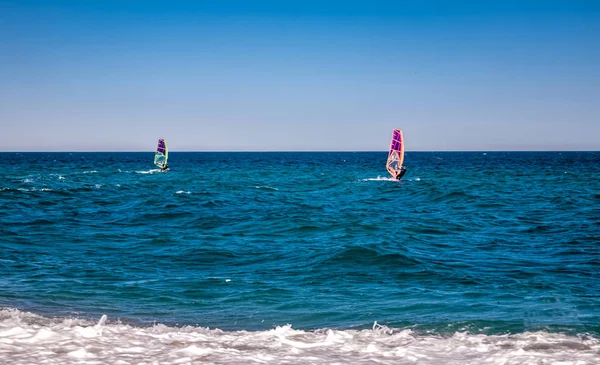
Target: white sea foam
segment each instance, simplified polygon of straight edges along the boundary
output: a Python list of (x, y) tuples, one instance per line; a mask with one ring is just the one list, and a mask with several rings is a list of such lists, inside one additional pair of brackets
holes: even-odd
[(33, 183), (33, 179), (27, 178), (26, 178), (22, 181), (25, 183)]
[(263, 185), (265, 186), (255, 186), (256, 189), (271, 190), (276, 191), (280, 190), (279, 189), (269, 186)]
[(75, 319), (49, 319), (16, 310), (0, 310), (0, 363), (15, 365), (43, 364), (54, 365), (87, 364), (149, 364), (342, 364), (467, 364), (543, 364), (584, 365), (599, 364), (600, 340), (590, 336), (572, 336), (543, 332), (493, 336), (457, 332), (453, 336), (419, 335), (408, 329), (394, 329), (375, 324), (371, 330), (341, 330), (325, 329), (313, 331), (294, 330), (290, 324), (265, 331), (227, 331), (197, 327), (170, 327), (158, 324), (151, 327), (140, 327), (108, 322), (105, 315), (96, 323)]
[(83, 174), (95, 173), (99, 172), (95, 170), (91, 170), (89, 171), (84, 171)]
[[(400, 182), (396, 179), (391, 177), (383, 177), (379, 176), (376, 178), (370, 178), (362, 179), (362, 181), (387, 181)], [(417, 177), (418, 178), (411, 179), (407, 179), (405, 178), (400, 181), (420, 181), (421, 179)]]
[(177, 194), (191, 194), (191, 193), (190, 191), (186, 191), (180, 190), (175, 193)]
[[(17, 190), (24, 192), (28, 192), (43, 191), (53, 191), (53, 189), (49, 188), (42, 188), (38, 189), (34, 187), (29, 189), (27, 188), (18, 188)], [(8, 189), (7, 187), (6, 189)], [(4, 190), (3, 188), (2, 190)]]
[(159, 172), (161, 172), (161, 170), (159, 169), (150, 169), (152, 170), (140, 171), (136, 171), (136, 173), (141, 174), (151, 174)]
[(390, 177), (383, 177), (379, 176), (376, 178), (367, 178), (362, 180), (365, 181), (392, 181), (397, 182), (398, 180), (394, 178)]

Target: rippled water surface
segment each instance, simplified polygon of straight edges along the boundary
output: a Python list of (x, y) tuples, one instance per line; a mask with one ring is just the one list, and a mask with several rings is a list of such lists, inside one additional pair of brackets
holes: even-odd
[[(88, 321), (97, 327), (101, 315), (106, 315), (113, 331), (129, 326), (142, 330), (158, 322), (172, 331), (188, 326), (216, 328), (241, 339), (244, 333), (293, 333), (292, 348), (304, 338), (335, 330), (321, 340), (332, 344), (351, 335), (356, 346), (369, 339), (367, 334), (407, 331), (433, 342), (457, 340), (457, 334), (483, 335), (493, 344), (495, 336), (521, 336), (526, 333), (541, 333), (545, 336), (572, 336), (565, 345), (548, 348), (575, 351), (565, 357), (596, 355), (600, 320), (600, 152), (483, 153), (406, 153), (408, 172), (400, 182), (389, 179), (385, 167), (386, 153), (174, 153), (170, 155), (171, 172), (161, 173), (153, 168), (153, 153), (1, 153), (5, 166), (0, 172), (0, 303), (0, 321), (11, 335), (16, 327), (26, 332), (29, 319), (53, 333), (62, 319)], [(288, 361), (267, 347), (266, 353), (276, 361)], [(457, 355), (463, 363), (479, 350)], [(358, 363), (359, 355), (351, 355), (347, 363)], [(322, 362), (346, 361), (323, 356)], [(501, 354), (499, 362), (511, 363)], [(227, 357), (212, 362), (228, 363)], [(74, 359), (86, 358), (81, 352)]]

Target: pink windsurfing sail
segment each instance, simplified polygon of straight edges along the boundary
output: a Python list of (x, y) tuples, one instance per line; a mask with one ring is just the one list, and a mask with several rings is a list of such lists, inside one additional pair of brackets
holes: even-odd
[(386, 167), (389, 173), (395, 178), (399, 175), (403, 165), (404, 155), (404, 144), (402, 131), (398, 129), (394, 129), (393, 132)]

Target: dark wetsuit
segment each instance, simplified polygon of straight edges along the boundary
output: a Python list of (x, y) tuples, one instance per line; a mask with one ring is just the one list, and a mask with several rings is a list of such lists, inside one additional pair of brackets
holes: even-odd
[(396, 177), (397, 180), (399, 180), (404, 176), (407, 171), (405, 167), (402, 167), (400, 171)]

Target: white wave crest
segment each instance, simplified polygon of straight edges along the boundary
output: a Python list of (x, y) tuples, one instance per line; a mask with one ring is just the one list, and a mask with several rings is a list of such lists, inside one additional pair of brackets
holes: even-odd
[[(19, 191), (26, 192), (31, 192), (42, 191), (44, 192), (49, 191), (53, 191), (53, 189), (49, 188), (42, 188), (38, 189), (34, 187), (30, 189), (26, 188), (20, 188), (16, 189)], [(8, 189), (7, 187), (6, 189)], [(4, 190), (3, 188), (2, 190)]]
[(159, 324), (151, 327), (136, 327), (120, 323), (109, 323), (104, 315), (97, 323), (76, 319), (49, 319), (13, 309), (0, 310), (0, 358), (3, 363), (14, 365), (37, 364), (159, 364), (163, 365), (182, 364), (414, 364), (562, 364), (566, 365), (585, 364), (598, 364), (600, 341), (592, 336), (570, 336), (556, 333), (538, 332), (496, 336), (476, 335), (460, 332), (448, 337), (433, 335), (418, 335), (407, 329), (395, 329), (375, 324), (370, 330), (345, 330), (323, 329), (312, 331), (294, 330), (290, 324), (265, 331), (225, 331), (200, 327), (171, 327)]
[[(362, 179), (362, 181), (386, 181), (399, 182), (399, 180), (396, 179), (391, 177), (383, 177), (379, 176), (376, 178), (370, 178)], [(421, 179), (417, 177), (413, 179), (409, 179), (405, 178), (401, 180), (400, 181), (421, 181)]]
[(263, 185), (265, 186), (255, 186), (256, 189), (271, 190), (276, 191), (280, 190), (279, 189), (269, 186)]
[(390, 177), (383, 177), (379, 176), (376, 178), (367, 178), (362, 180), (365, 181), (392, 181), (397, 182), (398, 180), (394, 178)]
[(136, 171), (136, 173), (141, 174), (151, 174), (159, 172), (161, 172), (161, 170), (159, 169), (150, 169), (152, 170), (140, 171)]
[(191, 194), (191, 192), (189, 191), (180, 190), (175, 193), (177, 194)]

